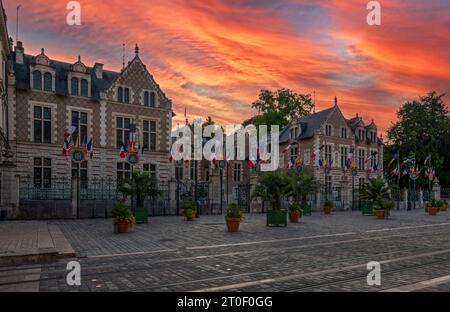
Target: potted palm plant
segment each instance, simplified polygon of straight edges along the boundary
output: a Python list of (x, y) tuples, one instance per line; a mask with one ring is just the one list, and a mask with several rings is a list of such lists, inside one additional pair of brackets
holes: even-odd
[(147, 198), (156, 199), (161, 193), (158, 188), (158, 182), (157, 178), (152, 176), (146, 172), (134, 171), (130, 179), (124, 182), (119, 188), (119, 190), (126, 198), (130, 196), (135, 199), (136, 207), (134, 210), (134, 215), (138, 223), (148, 223), (148, 210), (144, 207), (144, 203)]
[(384, 219), (388, 218), (390, 214), (390, 210), (394, 208), (395, 206), (395, 202), (391, 200), (387, 199), (382, 199), (377, 203), (375, 205), (375, 215), (376, 215), (378, 219)]
[(300, 209), (304, 212), (308, 210), (310, 215), (310, 208), (307, 204), (307, 196), (317, 190), (318, 184), (313, 175), (309, 172), (305, 170), (300, 174), (294, 172), (290, 172), (286, 174), (288, 184), (287, 187), (287, 192), (288, 196), (292, 198), (293, 202), (300, 205)]
[(303, 216), (303, 208), (302, 210), (300, 204), (296, 203), (291, 203), (288, 207), (289, 215), (289, 219), (291, 223), (298, 223), (300, 218)]
[(380, 219), (384, 219), (386, 216), (386, 209), (382, 207), (385, 205), (388, 207), (392, 204), (385, 201), (390, 199), (390, 187), (386, 183), (383, 177), (377, 177), (369, 180), (367, 183), (362, 186), (360, 193), (360, 198), (363, 200), (368, 202), (369, 206), (375, 208), (375, 213)]
[(135, 223), (136, 225), (136, 220), (129, 206), (128, 206), (123, 202), (118, 202), (114, 204), (114, 207), (112, 211), (112, 217), (114, 227), (114, 231), (117, 233), (128, 233), (129, 227), (132, 227)]
[(448, 202), (446, 200), (442, 200), (442, 205), (440, 211), (441, 211), (443, 212), (448, 210)]
[(283, 196), (286, 195), (288, 183), (284, 172), (279, 171), (273, 172), (265, 172), (259, 177), (258, 182), (251, 197), (260, 197), (264, 200), (270, 201), (271, 207), (267, 213), (267, 226), (287, 226), (287, 211), (281, 207), (281, 201)]
[(185, 217), (187, 221), (193, 221), (195, 220), (196, 212), (196, 206), (194, 201), (190, 199), (186, 199), (182, 204), (182, 213), (184, 217)]
[(438, 212), (439, 210), (437, 201), (433, 199), (431, 202), (427, 203), (426, 207), (426, 211), (430, 214), (429, 215), (435, 216)]
[(324, 208), (324, 213), (328, 215), (331, 214), (332, 210), (334, 207), (334, 205), (332, 201), (328, 200), (327, 199), (324, 203), (323, 210)]
[(236, 203), (232, 203), (231, 204), (230, 203), (225, 211), (225, 214), (226, 224), (229, 232), (237, 232), (239, 229), (240, 224), (243, 218), (242, 213), (242, 212)]

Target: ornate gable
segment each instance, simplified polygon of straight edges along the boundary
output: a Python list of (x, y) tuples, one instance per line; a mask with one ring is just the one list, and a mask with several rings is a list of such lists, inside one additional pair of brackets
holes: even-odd
[(36, 56), (35, 60), (36, 64), (40, 65), (49, 66), (50, 66), (50, 59), (45, 55), (45, 51), (43, 47), (40, 54)]
[(170, 109), (171, 107), (171, 102), (160, 88), (141, 60), (139, 56), (139, 49), (136, 45), (135, 56), (121, 72), (119, 76), (114, 81), (106, 92), (107, 99), (111, 101), (117, 101), (117, 91), (119, 87), (130, 89), (130, 104), (143, 105), (144, 102), (143, 95), (145, 91), (155, 93), (158, 107)]

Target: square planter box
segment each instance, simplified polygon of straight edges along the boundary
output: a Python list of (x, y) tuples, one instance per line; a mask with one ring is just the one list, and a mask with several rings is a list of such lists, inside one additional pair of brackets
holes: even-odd
[(280, 227), (282, 226), (286, 227), (287, 225), (287, 211), (285, 210), (269, 210), (267, 213), (267, 226), (275, 226)]
[(144, 223), (144, 224), (148, 223), (148, 210), (144, 208), (136, 208), (135, 211), (134, 215), (136, 219), (136, 223), (140, 223), (140, 224)]

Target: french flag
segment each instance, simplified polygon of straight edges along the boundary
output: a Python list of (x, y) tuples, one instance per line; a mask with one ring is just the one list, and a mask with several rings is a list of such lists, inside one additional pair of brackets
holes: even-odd
[(92, 138), (91, 138), (87, 145), (87, 153), (89, 153), (90, 160), (91, 158), (92, 160), (94, 156), (93, 143)]

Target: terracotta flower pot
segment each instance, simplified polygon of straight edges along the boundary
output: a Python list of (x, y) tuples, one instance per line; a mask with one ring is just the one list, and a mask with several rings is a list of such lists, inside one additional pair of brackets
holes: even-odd
[(196, 216), (196, 212), (194, 210), (190, 215), (186, 215), (186, 220), (189, 221), (194, 221)]
[(129, 223), (127, 222), (122, 222), (124, 221), (117, 223), (117, 227), (118, 233), (128, 233), (129, 227)]
[(227, 226), (229, 232), (236, 232), (240, 229), (239, 228), (241, 222), (241, 219), (237, 218), (226, 218), (226, 222)]
[(438, 208), (436, 207), (429, 207), (428, 210), (429, 215), (435, 216), (436, 214), (437, 216)]
[(378, 219), (385, 219), (385, 210), (383, 209), (377, 209), (376, 208), (375, 213)]
[(330, 207), (324, 207), (324, 212), (326, 215), (330, 215), (332, 210), (332, 208)]
[(290, 212), (289, 214), (289, 218), (291, 223), (298, 223), (300, 218), (300, 214), (297, 210), (297, 212)]

